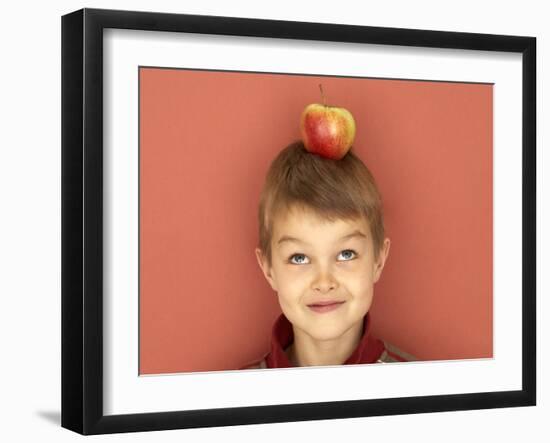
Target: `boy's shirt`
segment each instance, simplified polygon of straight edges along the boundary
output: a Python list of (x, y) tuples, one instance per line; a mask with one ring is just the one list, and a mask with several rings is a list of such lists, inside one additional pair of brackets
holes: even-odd
[[(370, 334), (370, 327), (369, 312), (364, 318), (363, 337), (354, 351), (343, 365), (356, 364), (400, 362), (411, 361), (417, 360), (412, 356), (402, 351), (390, 344), (375, 337)], [(293, 341), (293, 332), (292, 325), (288, 320), (284, 314), (281, 314), (273, 325), (270, 349), (261, 359), (252, 362), (240, 368), (241, 369), (285, 368), (294, 367), (285, 355), (285, 350)]]

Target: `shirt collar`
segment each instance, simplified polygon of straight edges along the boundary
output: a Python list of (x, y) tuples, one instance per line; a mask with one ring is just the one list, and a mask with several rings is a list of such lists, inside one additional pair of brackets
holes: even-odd
[[(293, 366), (286, 355), (284, 351), (294, 340), (292, 325), (283, 313), (281, 314), (275, 322), (272, 329), (271, 346), (271, 350), (267, 357), (267, 367), (272, 368), (287, 368)], [(371, 336), (370, 332), (371, 320), (368, 312), (363, 319), (363, 334), (358, 345), (350, 356), (344, 363), (346, 365), (350, 364), (375, 363), (384, 350), (383, 342)]]

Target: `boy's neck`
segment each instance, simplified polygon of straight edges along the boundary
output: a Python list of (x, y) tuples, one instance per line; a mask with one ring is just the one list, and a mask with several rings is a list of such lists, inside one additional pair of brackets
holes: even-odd
[(294, 335), (294, 341), (285, 351), (287, 357), (292, 365), (297, 367), (306, 366), (322, 366), (343, 365), (360, 343), (363, 333), (363, 320), (348, 330), (341, 336), (336, 339), (320, 341), (313, 338), (297, 328), (293, 327)]

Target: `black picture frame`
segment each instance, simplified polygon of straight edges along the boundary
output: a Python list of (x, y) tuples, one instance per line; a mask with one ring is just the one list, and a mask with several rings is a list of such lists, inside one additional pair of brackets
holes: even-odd
[[(464, 33), (226, 17), (91, 9), (82, 9), (62, 17), (62, 426), (82, 434), (95, 434), (282, 422), (524, 406), (536, 405), (536, 38), (532, 37)], [(263, 406), (116, 415), (103, 415), (103, 300), (102, 296), (103, 270), (103, 120), (103, 31), (108, 28), (156, 31), (188, 32), (232, 36), (260, 37), (439, 48), (448, 48), (517, 53), (522, 54), (522, 172), (522, 230), (522, 389), (516, 391), (492, 392), (315, 403), (267, 405)]]

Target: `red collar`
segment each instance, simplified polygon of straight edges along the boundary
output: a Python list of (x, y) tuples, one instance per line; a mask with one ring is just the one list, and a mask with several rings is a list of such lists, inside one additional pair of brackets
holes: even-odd
[[(294, 338), (292, 326), (284, 314), (281, 314), (273, 325), (271, 341), (271, 349), (266, 358), (267, 368), (287, 368), (293, 366), (287, 357), (284, 351), (293, 341)], [(354, 364), (372, 363), (376, 362), (384, 350), (384, 346), (382, 342), (370, 335), (370, 329), (371, 321), (369, 321), (369, 312), (364, 316), (363, 327), (363, 335), (357, 347), (344, 363), (345, 365)]]

